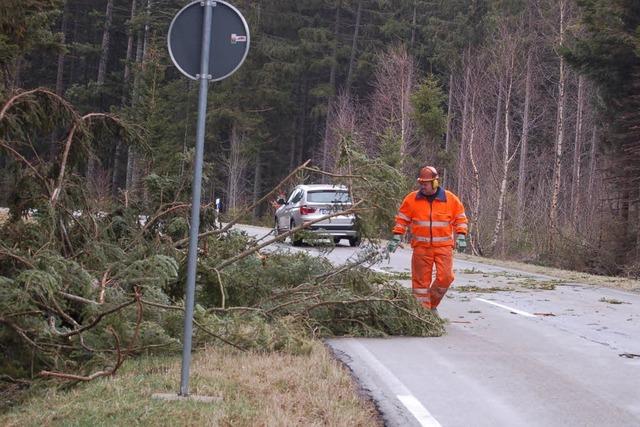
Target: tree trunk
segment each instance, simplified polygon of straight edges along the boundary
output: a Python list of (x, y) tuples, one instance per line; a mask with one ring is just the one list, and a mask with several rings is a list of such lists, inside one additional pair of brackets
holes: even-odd
[(107, 3), (105, 15), (105, 23), (104, 23), (100, 57), (99, 62), (97, 80), (98, 87), (104, 84), (107, 68), (107, 64), (110, 46), (110, 33), (112, 22), (113, 0), (107, 0)]
[(470, 243), (471, 248), (474, 255), (482, 255), (482, 249), (480, 239), (479, 213), (480, 211), (480, 180), (479, 171), (475, 157), (474, 151), (475, 137), (475, 98), (475, 92), (472, 98), (470, 112), (470, 131), (468, 147), (469, 155), (469, 160), (471, 165), (472, 175), (472, 191), (471, 214), (469, 227)]
[(295, 130), (295, 134), (292, 138), (290, 148), (290, 155), (289, 170), (293, 170), (299, 163), (297, 159), (302, 157), (301, 153), (303, 149), (304, 137), (306, 130), (306, 115), (308, 95), (308, 82), (306, 76), (303, 76), (300, 91), (300, 99), (297, 119), (298, 123)]
[(581, 164), (582, 142), (582, 131), (584, 91), (584, 80), (583, 76), (579, 76), (578, 81), (578, 93), (576, 119), (572, 173), (571, 195), (571, 213), (572, 223), (574, 227), (577, 227), (578, 213), (578, 208), (580, 201)]
[(417, 1), (414, 1), (413, 10), (412, 23), (411, 32), (410, 47), (409, 45), (410, 51), (411, 51), (415, 44), (416, 27), (417, 19)]
[[(561, 166), (563, 150), (563, 144), (565, 120), (564, 109), (566, 95), (565, 91), (566, 81), (565, 61), (563, 56), (559, 56), (559, 72), (558, 95), (556, 131), (556, 136), (554, 156), (554, 162), (553, 179), (551, 189), (550, 224), (552, 228), (552, 235), (557, 232), (558, 222), (559, 200), (561, 180)], [(560, 30), (559, 45), (564, 44), (565, 18), (565, 0), (560, 0)]]
[[(112, 24), (113, 8), (113, 0), (108, 0), (106, 5), (105, 20), (103, 31), (102, 41), (96, 82), (98, 87), (100, 88), (104, 85), (110, 48), (110, 32)], [(89, 180), (92, 181), (96, 178), (97, 168), (99, 161), (94, 152), (91, 152), (87, 161), (87, 168), (86, 175)], [(98, 89), (98, 96), (102, 107), (102, 90)]]
[(515, 55), (513, 52), (512, 54), (510, 66), (507, 71), (508, 85), (505, 97), (504, 116), (504, 143), (502, 163), (502, 174), (501, 178), (498, 205), (497, 216), (492, 240), (490, 244), (491, 248), (495, 248), (503, 226), (506, 193), (507, 191), (508, 167), (510, 162), (510, 104), (513, 82), (513, 78)]
[[(65, 52), (61, 51), (58, 55), (57, 63), (56, 86), (56, 95), (62, 96), (64, 89), (63, 83), (64, 69)], [(69, 18), (70, 10), (69, 4), (69, 0), (65, 0), (63, 8), (63, 13), (61, 27), (61, 44), (64, 46), (66, 42), (66, 36)]]
[(227, 205), (229, 213), (235, 211), (241, 206), (242, 188), (242, 179), (245, 169), (246, 161), (242, 156), (242, 135), (238, 129), (237, 122), (232, 124), (230, 139), (230, 147), (229, 156), (227, 162), (228, 181), (227, 186)]
[(593, 125), (592, 132), (590, 152), (589, 165), (589, 176), (588, 191), (589, 205), (590, 209), (593, 209), (594, 203), (595, 179), (596, 170), (597, 150), (597, 127), (595, 123)]
[(353, 76), (353, 70), (357, 48), (357, 42), (360, 26), (362, 6), (363, 0), (359, 0), (357, 9), (356, 18), (353, 36), (352, 43), (350, 58), (348, 70), (345, 90), (347, 94), (350, 92)]
[(520, 152), (518, 177), (517, 192), (516, 225), (518, 229), (521, 229), (524, 223), (525, 197), (525, 186), (528, 162), (527, 161), (530, 112), (532, 77), (532, 52), (530, 48), (527, 56), (525, 84), (525, 93), (524, 106)]
[[(261, 151), (259, 148), (256, 155), (255, 163), (254, 180), (252, 199), (252, 204), (255, 204), (259, 199), (261, 195), (262, 189), (262, 174), (261, 155)], [(253, 219), (256, 220), (259, 216), (261, 206), (256, 206), (253, 213)]]
[(466, 56), (464, 87), (462, 122), (462, 128), (460, 140), (460, 147), (458, 155), (457, 168), (456, 192), (459, 197), (462, 197), (462, 188), (463, 158), (463, 154), (465, 150), (465, 140), (467, 137), (467, 130), (468, 122), (467, 118), (469, 99), (470, 71), (470, 63), (471, 59), (470, 54), (470, 45), (469, 47)]
[[(452, 103), (453, 87), (453, 73), (450, 73), (449, 86), (448, 100), (447, 111), (447, 121), (445, 141), (445, 152), (448, 156), (451, 140)], [(447, 176), (448, 169), (446, 166), (443, 170), (442, 181), (444, 186), (448, 185)]]
[(498, 76), (498, 82), (499, 88), (497, 101), (496, 110), (494, 121), (494, 128), (492, 145), (491, 150), (491, 156), (492, 164), (497, 151), (497, 147), (500, 136), (500, 129), (502, 122), (503, 117), (502, 113), (504, 93), (504, 85), (501, 76)]
[[(402, 62), (400, 81), (401, 90), (400, 95), (400, 129), (401, 147), (400, 152), (402, 169), (406, 171), (406, 162), (409, 152), (409, 148), (411, 141), (412, 111), (411, 98), (412, 88), (414, 84), (413, 65), (410, 59)], [(409, 59), (408, 52), (404, 51), (405, 54)]]
[[(133, 194), (138, 186), (139, 176), (138, 152), (131, 146), (128, 147), (126, 188), (128, 193)], [(142, 31), (139, 31), (137, 36), (136, 57), (135, 63), (141, 66), (145, 56), (144, 47), (144, 43), (145, 37)], [(138, 72), (134, 77), (133, 88), (131, 98), (132, 105), (134, 105), (138, 102), (140, 77)]]
[(127, 33), (127, 49), (126, 53), (124, 70), (123, 79), (123, 84), (124, 88), (122, 96), (122, 105), (126, 104), (127, 97), (130, 93), (130, 89), (129, 84), (131, 72), (131, 67), (130, 65), (133, 59), (134, 32), (132, 27), (136, 14), (137, 0), (131, 0), (130, 15), (130, 19), (128, 24)]
[[(330, 79), (329, 84), (331, 93), (328, 95), (325, 122), (322, 155), (322, 170), (326, 171), (327, 170), (329, 143), (329, 135), (330, 117), (332, 104), (335, 97), (335, 86), (337, 63), (339, 33), (341, 13), (342, 4), (342, 0), (337, 0), (336, 11), (334, 26), (334, 36), (332, 57), (332, 61), (330, 71)], [(323, 174), (322, 181), (326, 183), (326, 175)]]
[[(130, 15), (127, 31), (127, 47), (123, 77), (123, 90), (121, 98), (121, 103), (123, 107), (127, 104), (127, 100), (130, 96), (130, 86), (129, 84), (131, 72), (131, 63), (133, 59), (134, 31), (131, 27), (132, 23), (136, 16), (136, 0), (131, 0)], [(123, 158), (122, 148), (123, 142), (118, 139), (114, 155), (112, 177), (111, 181), (113, 194), (115, 197), (118, 193), (122, 170), (122, 156)]]

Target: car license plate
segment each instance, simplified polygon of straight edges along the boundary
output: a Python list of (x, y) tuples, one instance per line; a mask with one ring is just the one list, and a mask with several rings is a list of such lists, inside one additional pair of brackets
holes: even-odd
[(320, 214), (325, 215), (331, 214), (331, 209), (320, 209)]

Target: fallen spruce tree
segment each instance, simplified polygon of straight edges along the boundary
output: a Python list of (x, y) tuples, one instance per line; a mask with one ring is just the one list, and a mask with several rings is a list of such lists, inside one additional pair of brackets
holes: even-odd
[[(139, 205), (113, 200), (108, 211), (98, 209), (88, 193), (80, 156), (73, 150), (91, 135), (90, 124), (52, 94), (45, 91), (12, 98), (14, 104), (31, 102), (33, 110), (46, 103), (37, 96), (64, 108), (73, 127), (61, 145), (57, 162), (38, 162), (28, 157), (28, 149), (3, 138), (0, 145), (15, 163), (15, 200), (22, 201), (11, 206), (10, 217), (0, 226), (0, 379), (23, 382), (39, 378), (57, 378), (83, 382), (102, 376), (113, 375), (128, 357), (144, 354), (177, 353), (181, 347), (186, 254), (185, 243), (188, 231), (188, 188), (175, 194), (170, 202), (160, 200)], [(324, 258), (269, 249), (271, 244), (287, 237), (287, 233), (262, 242), (232, 228), (233, 220), (223, 228), (217, 227), (211, 207), (203, 207), (196, 295), (194, 346), (210, 343), (233, 346), (239, 350), (278, 351), (305, 353), (312, 339), (333, 336), (381, 336), (392, 335), (437, 336), (443, 333), (443, 320), (422, 309), (407, 289), (366, 267), (384, 254), (374, 246), (362, 249), (358, 258), (337, 267)], [(16, 133), (21, 121), (8, 115), (13, 105), (5, 104), (0, 120), (4, 134)], [(351, 208), (366, 217), (377, 209), (361, 201)], [(372, 170), (372, 166), (361, 159), (354, 162), (353, 176), (360, 170)], [(307, 162), (283, 181), (310, 170)], [(126, 127), (119, 120), (105, 116), (117, 129)], [(366, 178), (360, 188), (381, 188)]]

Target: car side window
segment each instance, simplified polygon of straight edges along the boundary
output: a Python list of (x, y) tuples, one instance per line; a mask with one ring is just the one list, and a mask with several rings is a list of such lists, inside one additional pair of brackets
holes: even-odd
[(303, 194), (303, 190), (299, 190), (293, 194), (291, 198), (289, 203), (296, 203), (301, 200)]

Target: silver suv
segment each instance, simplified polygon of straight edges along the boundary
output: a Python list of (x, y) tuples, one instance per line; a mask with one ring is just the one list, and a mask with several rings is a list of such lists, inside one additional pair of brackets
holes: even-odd
[[(349, 209), (353, 203), (347, 187), (320, 184), (312, 185), (299, 185), (293, 189), (287, 200), (279, 200), (280, 205), (275, 213), (275, 229), (277, 234), (281, 234), (308, 221), (314, 220), (329, 214)], [(348, 214), (329, 218), (311, 225), (301, 233), (297, 233), (291, 236), (291, 241), (294, 246), (299, 246), (304, 238), (305, 233), (311, 232), (318, 237), (332, 238), (336, 245), (343, 238), (348, 239), (351, 246), (358, 246), (361, 238), (355, 228), (355, 214)]]

